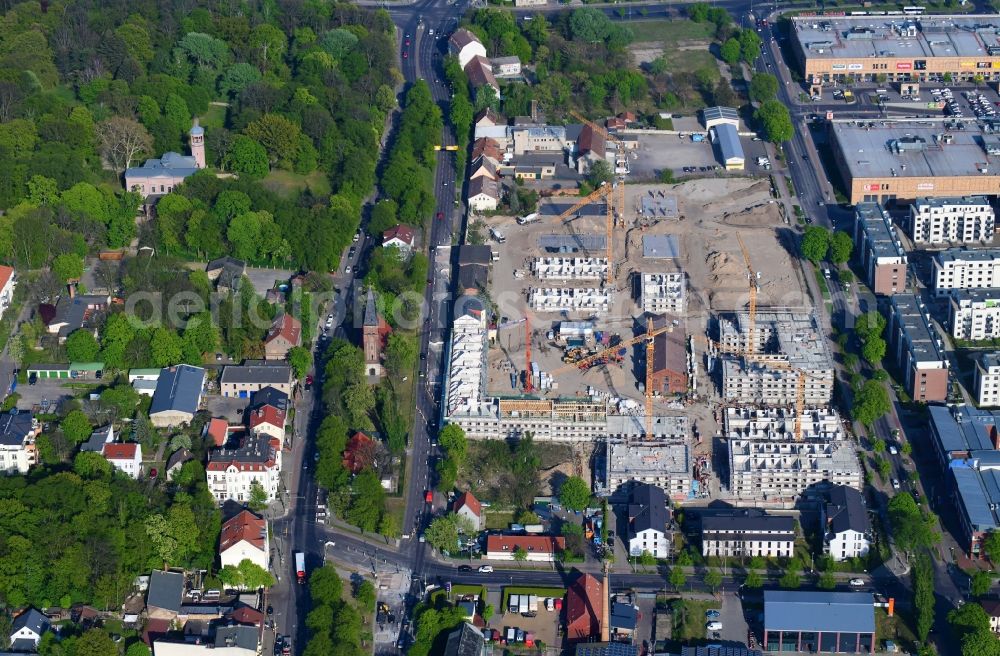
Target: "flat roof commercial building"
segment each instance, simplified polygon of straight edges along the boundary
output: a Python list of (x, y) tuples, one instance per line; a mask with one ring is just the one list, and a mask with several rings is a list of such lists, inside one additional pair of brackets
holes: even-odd
[(729, 122), (715, 124), (709, 131), (711, 140), (717, 152), (718, 161), (729, 171), (743, 171), (745, 166), (745, 154), (739, 136), (737, 128)]
[(765, 652), (874, 653), (876, 644), (874, 597), (870, 592), (829, 592), (766, 590), (764, 594), (764, 632), (763, 647)]
[(933, 326), (922, 302), (913, 294), (900, 294), (892, 297), (892, 310), (889, 321), (889, 352), (904, 375), (904, 382), (908, 393), (914, 401), (930, 402), (946, 400), (949, 386), (949, 376), (948, 361), (944, 355), (941, 337)]
[(909, 234), (914, 243), (921, 244), (992, 242), (995, 229), (995, 214), (992, 206), (986, 198), (981, 196), (961, 197), (919, 198), (910, 206), (909, 225)]
[(1000, 288), (995, 289), (970, 289), (953, 292), (949, 301), (949, 329), (952, 336), (956, 339), (971, 341), (991, 340), (1000, 337)]
[(1000, 288), (1000, 248), (975, 249), (961, 248), (951, 248), (939, 252), (934, 256), (932, 275), (935, 295), (940, 297), (952, 294), (954, 290)]
[[(787, 405), (795, 403), (798, 389), (799, 371), (806, 372), (805, 404), (813, 406), (828, 405), (832, 396), (833, 384), (833, 362), (823, 334), (818, 327), (814, 316), (803, 312), (764, 309), (758, 311), (755, 319), (754, 352), (760, 355), (768, 355), (774, 364), (760, 360), (749, 361), (742, 357), (725, 353), (719, 355), (721, 361), (723, 396), (730, 403), (773, 405)], [(724, 351), (738, 351), (746, 348), (749, 329), (749, 314), (741, 312), (719, 320), (720, 343)]]
[(846, 81), (850, 78), (865, 81), (914, 81), (937, 80), (946, 74), (959, 81), (968, 81), (980, 76), (988, 80), (1000, 79), (1000, 43), (997, 38), (1000, 20), (996, 15), (936, 16), (821, 16), (791, 18), (792, 44), (807, 80), (817, 79), (822, 82)]
[(993, 141), (992, 135), (985, 133), (979, 123), (972, 119), (926, 118), (920, 119), (832, 120), (829, 125), (833, 155), (844, 182), (851, 203), (900, 201), (911, 202), (920, 197), (946, 197), (1000, 194), (1000, 168), (991, 161), (986, 149)]
[(856, 206), (856, 221), (854, 238), (860, 263), (866, 274), (866, 282), (876, 294), (891, 295), (905, 290), (907, 274), (907, 256), (896, 233), (889, 216), (878, 203), (861, 203)]

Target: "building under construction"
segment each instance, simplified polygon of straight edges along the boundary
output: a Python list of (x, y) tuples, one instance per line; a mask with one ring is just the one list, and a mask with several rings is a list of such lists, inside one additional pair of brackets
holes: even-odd
[[(619, 435), (606, 440), (603, 467), (603, 473), (597, 486), (597, 492), (613, 493), (623, 486), (634, 482), (654, 485), (664, 490), (669, 497), (677, 501), (687, 500), (692, 494), (693, 480), (692, 453), (688, 419), (684, 417), (658, 418), (654, 424), (654, 438), (649, 440)], [(639, 416), (631, 433), (645, 433), (644, 423)]]
[[(726, 408), (724, 429), (729, 451), (729, 485), (732, 496), (739, 500), (759, 505), (774, 505), (791, 507), (808, 487), (824, 483), (843, 485), (861, 490), (863, 475), (853, 443), (846, 437), (840, 417), (834, 410), (822, 407), (807, 409), (798, 421), (793, 410), (784, 409)], [(796, 425), (800, 426), (801, 438), (796, 440)]]
[(828, 406), (832, 397), (834, 378), (833, 360), (814, 316), (803, 312), (785, 311), (769, 309), (756, 312), (752, 343), (753, 358), (742, 355), (751, 345), (749, 336), (749, 313), (743, 312), (718, 320), (720, 351), (719, 355), (722, 383), (722, 395), (727, 403), (777, 406), (796, 404), (800, 376), (804, 375), (804, 403), (808, 406)]

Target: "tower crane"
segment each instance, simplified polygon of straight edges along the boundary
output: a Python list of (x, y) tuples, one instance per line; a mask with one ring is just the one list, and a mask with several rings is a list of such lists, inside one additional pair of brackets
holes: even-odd
[[(610, 283), (613, 274), (612, 270), (613, 266), (613, 240), (614, 197), (615, 185), (605, 183), (556, 217), (556, 221), (564, 221), (584, 207), (599, 199), (604, 198), (606, 203), (606, 246), (607, 268), (605, 276), (605, 282)], [(624, 207), (624, 203), (622, 199), (622, 212)]]
[(753, 355), (756, 347), (756, 306), (758, 286), (757, 274), (752, 267), (748, 250), (744, 243), (740, 234), (736, 231), (736, 235), (747, 270), (747, 274), (749, 282), (749, 316), (746, 347), (745, 348), (746, 354)]
[(531, 364), (531, 333), (530, 320), (527, 314), (525, 314), (525, 330), (526, 346), (525, 350), (526, 364), (524, 375), (524, 383), (523, 387), (525, 392), (529, 394), (533, 392), (533, 386)]

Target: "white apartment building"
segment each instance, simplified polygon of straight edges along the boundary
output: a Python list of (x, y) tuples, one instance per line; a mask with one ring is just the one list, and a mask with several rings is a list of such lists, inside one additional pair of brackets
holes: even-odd
[(41, 424), (27, 411), (13, 411), (0, 415), (0, 473), (16, 473), (25, 474), (38, 460), (35, 438), (41, 431)]
[(989, 242), (993, 239), (995, 227), (995, 213), (989, 201), (983, 196), (918, 198), (910, 207), (909, 234), (915, 244), (927, 244)]
[(702, 556), (751, 557), (791, 557), (794, 551), (795, 531), (794, 520), (790, 517), (768, 515), (757, 509), (745, 509), (702, 515)]
[(244, 510), (223, 524), (220, 536), (219, 554), (221, 566), (237, 566), (244, 560), (249, 560), (266, 571), (269, 569), (269, 539), (267, 521), (255, 515), (248, 510)]
[(1000, 289), (972, 289), (954, 292), (950, 298), (949, 325), (951, 335), (956, 339), (971, 341), (989, 340), (1000, 337)]
[(1000, 406), (1000, 351), (981, 354), (976, 360), (975, 387), (978, 406)]
[(641, 278), (640, 300), (642, 309), (645, 313), (659, 314), (683, 314), (686, 308), (686, 278), (684, 272), (671, 272), (669, 273), (642, 273)]
[(854, 488), (843, 486), (833, 486), (826, 495), (826, 503), (821, 505), (821, 526), (824, 536), (824, 552), (832, 557), (834, 561), (842, 561), (851, 558), (861, 558), (869, 553), (872, 530), (862, 494)]
[(853, 443), (848, 440), (811, 440), (795, 441), (793, 435), (787, 435), (785, 439), (729, 439), (730, 493), (737, 498), (775, 505), (787, 505), (793, 502), (810, 486), (822, 483), (830, 483), (862, 489), (863, 475)]
[(1000, 248), (992, 248), (971, 250), (966, 248), (951, 248), (937, 253), (933, 261), (933, 283), (935, 295), (940, 296), (948, 295), (962, 289), (1000, 288)]
[(244, 503), (250, 501), (253, 482), (259, 483), (266, 493), (268, 502), (276, 498), (280, 474), (280, 452), (275, 448), (274, 439), (264, 435), (247, 435), (239, 447), (231, 449), (216, 449), (210, 453), (206, 473), (208, 486), (213, 495), (220, 504), (228, 500)]
[(627, 510), (629, 527), (628, 534), (629, 555), (637, 557), (647, 553), (656, 558), (668, 558), (671, 552), (672, 533), (669, 528), (670, 522), (670, 515), (665, 494), (661, 488), (647, 484), (639, 484), (634, 486), (630, 492)]
[(534, 270), (536, 277), (541, 280), (599, 280), (607, 276), (607, 258), (577, 257), (541, 257), (535, 259)]

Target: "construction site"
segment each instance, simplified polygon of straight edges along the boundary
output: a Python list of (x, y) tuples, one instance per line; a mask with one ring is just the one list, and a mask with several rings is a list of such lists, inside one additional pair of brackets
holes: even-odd
[[(663, 487), (676, 501), (707, 495), (713, 443), (700, 437), (722, 435), (720, 406), (786, 406), (803, 415), (805, 408), (829, 405), (834, 373), (824, 336), (815, 321), (786, 220), (774, 200), (770, 181), (747, 178), (708, 178), (670, 185), (625, 185), (621, 177), (583, 197), (547, 197), (531, 217), (491, 216), (482, 219), (492, 239), (493, 260), (484, 304), (491, 318), (456, 318), (476, 328), (471, 343), (468, 330), (455, 330), (449, 357), (465, 386), (450, 383), (445, 392), (448, 410), (445, 420), (461, 424), (471, 439), (510, 439), (531, 431), (535, 439), (581, 444), (583, 460), (593, 462), (595, 487), (610, 494), (626, 481), (647, 481)], [(791, 439), (803, 433), (801, 424)]]

